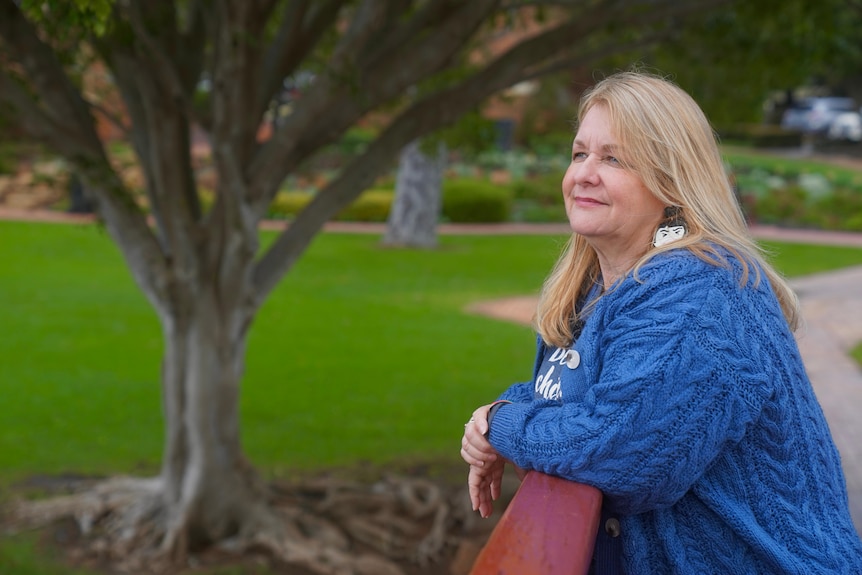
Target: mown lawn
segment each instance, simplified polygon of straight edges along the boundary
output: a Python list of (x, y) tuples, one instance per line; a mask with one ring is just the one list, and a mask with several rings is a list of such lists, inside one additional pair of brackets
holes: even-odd
[[(443, 248), (436, 251), (383, 250), (374, 236), (328, 234), (321, 236), (267, 302), (251, 331), (242, 399), (243, 441), (253, 462), (277, 475), (289, 469), (348, 464), (360, 460), (380, 462), (396, 458), (456, 455), (462, 422), (474, 407), (512, 381), (529, 376), (533, 341), (529, 328), (465, 314), (461, 309), (471, 301), (536, 291), (562, 243), (561, 237), (442, 238)], [(0, 301), (4, 301), (0, 348), (5, 350), (0, 389), (5, 414), (0, 421), (0, 482), (10, 482), (31, 474), (141, 472), (156, 470), (162, 447), (159, 383), (161, 336), (157, 320), (104, 231), (94, 226), (66, 226), (1, 222), (0, 227)]]
[[(294, 470), (395, 460), (455, 457), (463, 421), (473, 408), (512, 382), (528, 378), (534, 339), (529, 328), (463, 313), (464, 307), (472, 301), (536, 292), (565, 239), (561, 237), (441, 237), (442, 248), (433, 252), (382, 249), (376, 236), (322, 234), (266, 303), (251, 331), (241, 403), (244, 444), (252, 461), (276, 477)], [(161, 338), (155, 315), (135, 285), (107, 234), (98, 227), (1, 222), (0, 231), (0, 301), (4, 302), (0, 349), (5, 349), (0, 388), (5, 413), (0, 420), (0, 486), (33, 474), (147, 472), (157, 469), (162, 446), (159, 382)], [(778, 267), (792, 275), (862, 263), (862, 249), (769, 243)]]

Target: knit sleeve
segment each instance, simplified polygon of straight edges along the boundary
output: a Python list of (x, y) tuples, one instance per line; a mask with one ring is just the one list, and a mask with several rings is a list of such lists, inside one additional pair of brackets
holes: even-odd
[(600, 313), (602, 323), (586, 327), (595, 331), (595, 382), (581, 401), (558, 403), (542, 402), (506, 405), (497, 412), (489, 439), (497, 450), (523, 468), (534, 469), (598, 487), (616, 513), (635, 514), (672, 505), (690, 489), (728, 443), (738, 442), (771, 393), (760, 342), (756, 341), (760, 321), (774, 321), (775, 310), (762, 302), (769, 296), (751, 287), (740, 289), (728, 270), (704, 264), (713, 269), (694, 273), (657, 273), (642, 283), (627, 279)]
[(533, 386), (532, 382), (521, 382), (512, 385), (503, 392), (498, 398), (500, 400), (506, 400), (515, 403), (525, 403), (531, 401), (533, 397)]

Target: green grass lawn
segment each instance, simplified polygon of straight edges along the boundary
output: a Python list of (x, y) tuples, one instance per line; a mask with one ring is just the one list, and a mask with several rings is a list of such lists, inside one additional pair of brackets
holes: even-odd
[[(536, 291), (564, 241), (560, 237), (442, 238), (443, 249), (435, 251), (382, 250), (375, 236), (322, 235), (264, 306), (251, 332), (241, 404), (244, 444), (253, 462), (277, 475), (290, 469), (349, 464), (361, 460), (379, 462), (408, 457), (456, 456), (462, 424), (473, 408), (515, 380), (529, 377), (533, 340), (529, 328), (465, 314), (461, 308), (475, 300)], [(135, 285), (105, 231), (93, 226), (65, 226), (0, 222), (0, 298), (4, 302), (0, 349), (6, 350), (0, 385), (5, 410), (0, 425), (0, 484), (32, 474), (142, 472), (156, 470), (162, 448), (159, 375), (161, 336), (155, 315)]]
[[(439, 251), (410, 251), (382, 249), (376, 236), (323, 234), (267, 301), (251, 331), (241, 403), (244, 445), (252, 461), (272, 477), (366, 461), (376, 465), (400, 461), (458, 461), (457, 449), (463, 422), (475, 406), (492, 398), (512, 382), (529, 378), (534, 348), (530, 328), (463, 313), (464, 306), (478, 300), (536, 292), (564, 242), (564, 237), (442, 237)], [(154, 313), (135, 286), (114, 245), (99, 227), (0, 222), (0, 299), (3, 303), (0, 346), (4, 351), (0, 380), (3, 414), (0, 420), (0, 487), (36, 475), (155, 472), (163, 445), (159, 388), (160, 330)], [(769, 243), (777, 267), (792, 276), (862, 263), (862, 249)], [(56, 563), (43, 562), (31, 536), (0, 540), (0, 574), (43, 575), (70, 573)]]
[[(324, 234), (270, 297), (251, 330), (241, 404), (244, 446), (253, 461), (272, 475), (283, 476), (294, 470), (408, 459), (456, 458), (461, 425), (472, 409), (513, 382), (529, 378), (534, 338), (529, 328), (463, 313), (463, 308), (472, 301), (536, 292), (563, 244), (563, 237), (441, 237), (442, 249), (431, 252), (381, 249), (376, 236)], [(0, 347), (5, 350), (0, 387), (5, 412), (0, 422), (0, 486), (33, 474), (136, 472), (156, 471), (162, 447), (159, 376), (161, 337), (156, 317), (135, 285), (106, 233), (98, 227), (1, 222), (0, 233), (0, 298), (4, 303)], [(862, 263), (862, 249), (770, 243), (776, 265), (792, 275)]]
[(764, 241), (760, 243), (766, 250), (768, 259), (787, 277), (807, 275), (860, 264), (858, 257), (862, 252), (862, 248), (852, 247), (843, 247), (788, 243), (782, 243), (771, 241)]

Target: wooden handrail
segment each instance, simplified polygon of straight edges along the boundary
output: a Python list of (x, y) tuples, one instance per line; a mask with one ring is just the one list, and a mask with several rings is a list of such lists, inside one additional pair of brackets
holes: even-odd
[(531, 470), (526, 476), (473, 565), (470, 575), (585, 575), (589, 569), (601, 514), (602, 493), (596, 488), (540, 473)]

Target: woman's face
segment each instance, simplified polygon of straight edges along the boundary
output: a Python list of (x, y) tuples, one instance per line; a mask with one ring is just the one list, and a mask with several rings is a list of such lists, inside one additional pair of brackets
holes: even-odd
[(663, 215), (664, 204), (650, 193), (638, 176), (624, 167), (625, 153), (612, 133), (606, 106), (596, 105), (588, 111), (581, 123), (573, 143), (571, 162), (562, 181), (562, 189), (567, 214), (572, 230), (583, 236), (597, 249), (618, 253), (623, 252), (635, 258), (646, 252)]

